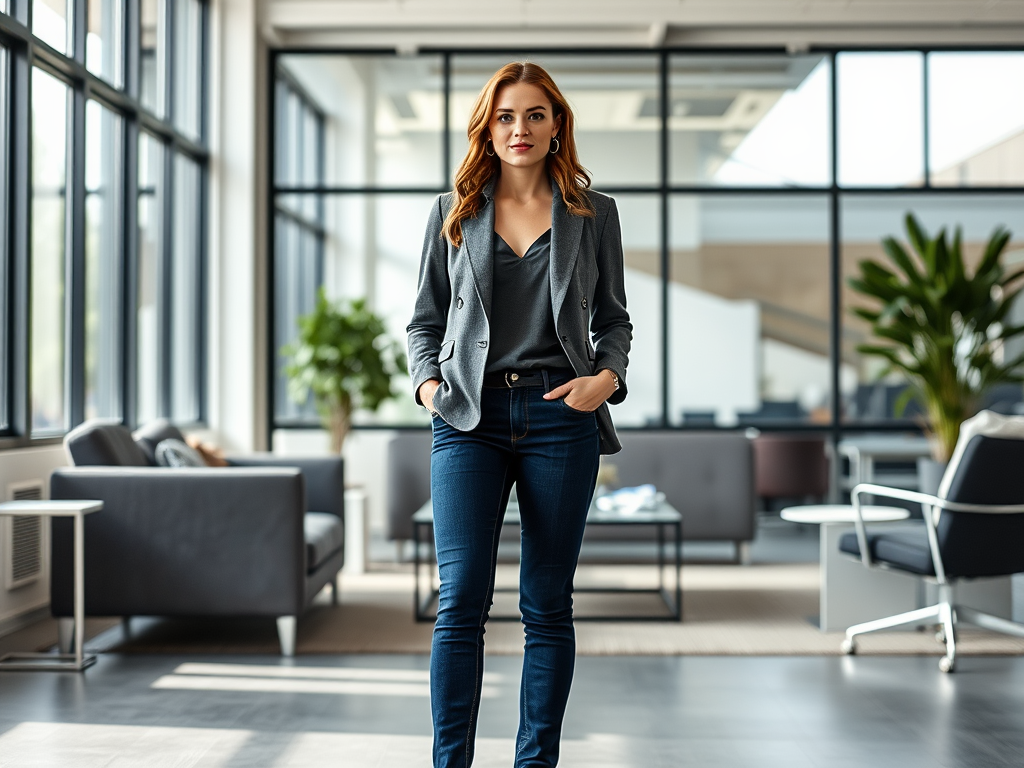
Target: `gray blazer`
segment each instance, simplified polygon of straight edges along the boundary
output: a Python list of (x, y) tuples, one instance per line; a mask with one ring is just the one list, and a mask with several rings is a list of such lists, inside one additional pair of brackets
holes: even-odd
[[(470, 431), (480, 422), (480, 402), (488, 348), (491, 307), (494, 216), (492, 179), (484, 189), (485, 204), (476, 217), (462, 221), (463, 243), (456, 249), (442, 236), (442, 224), (452, 202), (452, 192), (439, 196), (432, 207), (424, 241), (413, 320), (407, 327), (410, 370), (416, 401), (420, 384), (431, 378), (441, 381), (432, 404), (445, 422), (462, 431)], [(552, 180), (552, 232), (550, 254), (550, 275), (553, 317), (563, 348), (578, 377), (591, 374), (606, 367), (618, 375), (620, 387), (596, 412), (600, 437), (600, 453), (611, 454), (621, 449), (607, 405), (621, 402), (627, 394), (626, 371), (633, 330), (626, 309), (622, 241), (616, 205), (610, 197), (591, 191), (587, 192), (596, 210), (595, 218), (570, 215), (556, 183)]]

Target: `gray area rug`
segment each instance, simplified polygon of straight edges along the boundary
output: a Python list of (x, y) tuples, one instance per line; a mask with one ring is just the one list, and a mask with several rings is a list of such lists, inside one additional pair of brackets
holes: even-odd
[[(696, 565), (683, 567), (684, 619), (683, 623), (650, 621), (576, 622), (578, 654), (582, 655), (839, 655), (842, 633), (822, 633), (810, 622), (818, 610), (818, 569), (816, 564), (739, 566)], [(390, 653), (429, 654), (432, 625), (413, 621), (412, 576), (410, 572), (372, 572), (364, 575), (342, 575), (341, 604), (334, 608), (322, 593), (312, 608), (300, 618), (297, 643), (298, 654)], [(279, 652), (274, 622), (269, 620), (135, 620), (128, 638), (117, 628), (96, 639), (102, 649), (113, 652), (275, 654)], [(859, 643), (858, 653), (880, 655), (942, 655), (943, 649), (931, 632), (897, 631), (865, 636)], [(599, 612), (650, 614), (664, 609), (657, 596), (577, 594), (575, 603), (578, 617)], [(649, 566), (587, 566), (580, 566), (576, 586), (654, 586), (656, 572)], [(1024, 654), (1024, 640), (966, 628), (959, 637), (958, 653), (968, 655)], [(520, 623), (492, 621), (486, 627), (485, 642), (488, 654), (521, 655), (524, 634)], [(497, 592), (492, 615), (516, 615), (517, 596), (514, 592)], [(516, 567), (500, 565), (496, 585), (515, 588)]]

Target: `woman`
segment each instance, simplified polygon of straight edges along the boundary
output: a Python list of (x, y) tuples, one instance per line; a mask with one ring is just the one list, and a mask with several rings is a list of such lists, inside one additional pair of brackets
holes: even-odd
[(625, 305), (621, 235), (614, 201), (588, 189), (590, 180), (576, 156), (571, 109), (546, 71), (532, 63), (511, 63), (499, 70), (478, 95), (468, 129), (469, 149), (457, 173), (454, 191), (435, 200), (426, 229), (414, 315), (407, 329), (415, 398), (434, 415), (431, 478), (436, 551), (442, 584), (431, 654), (431, 699), (434, 728), (433, 764), (438, 768), (468, 768), (472, 761), (483, 666), (483, 629), (492, 600), (498, 538), (511, 487), (516, 484), (521, 516), (520, 605), (526, 636), (515, 766), (556, 766), (562, 720), (572, 678), (575, 653), (571, 595), (574, 572), (601, 454), (620, 450), (606, 403), (620, 403), (626, 395), (625, 376), (632, 329)]

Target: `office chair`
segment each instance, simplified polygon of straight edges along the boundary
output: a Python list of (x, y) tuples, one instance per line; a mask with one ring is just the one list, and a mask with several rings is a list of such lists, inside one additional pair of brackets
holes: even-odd
[[(841, 537), (839, 547), (842, 552), (858, 556), (866, 567), (890, 569), (917, 575), (938, 585), (939, 602), (932, 606), (848, 627), (842, 649), (847, 654), (855, 653), (857, 635), (903, 626), (941, 624), (940, 637), (947, 650), (939, 665), (943, 672), (953, 672), (956, 658), (956, 626), (961, 622), (1024, 638), (1024, 625), (954, 604), (954, 587), (960, 579), (1006, 576), (1024, 571), (1024, 417), (1006, 417), (984, 410), (961, 426), (961, 434), (937, 495), (869, 484), (856, 485), (851, 494), (856, 515), (855, 530)], [(867, 532), (860, 511), (864, 495), (901, 499), (922, 504), (924, 519), (917, 525), (881, 529), (877, 534)]]

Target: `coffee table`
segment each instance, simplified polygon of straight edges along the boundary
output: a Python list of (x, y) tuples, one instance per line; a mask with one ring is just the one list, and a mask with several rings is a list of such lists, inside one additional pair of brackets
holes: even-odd
[[(650, 588), (622, 587), (576, 587), (575, 592), (605, 593), (659, 594), (669, 613), (653, 615), (590, 615), (574, 617), (576, 621), (682, 621), (681, 567), (682, 563), (682, 514), (663, 500), (655, 507), (632, 512), (602, 511), (592, 504), (586, 522), (586, 526), (654, 525), (657, 531), (657, 552), (658, 586)], [(414, 618), (419, 622), (436, 620), (436, 612), (429, 612), (439, 595), (435, 550), (432, 536), (428, 534), (433, 524), (432, 502), (428, 500), (413, 516), (414, 568)], [(666, 564), (665, 549), (666, 529), (673, 530), (674, 558), (674, 582), (671, 588), (666, 586), (664, 573)], [(520, 525), (520, 516), (518, 503), (510, 499), (502, 525)], [(425, 565), (429, 568), (426, 594), (422, 598), (421, 573)], [(499, 615), (489, 616), (492, 621), (519, 621), (521, 616)], [(428, 544), (430, 555), (426, 558), (421, 557), (421, 543)], [(495, 591), (518, 591), (518, 587), (495, 588)]]

